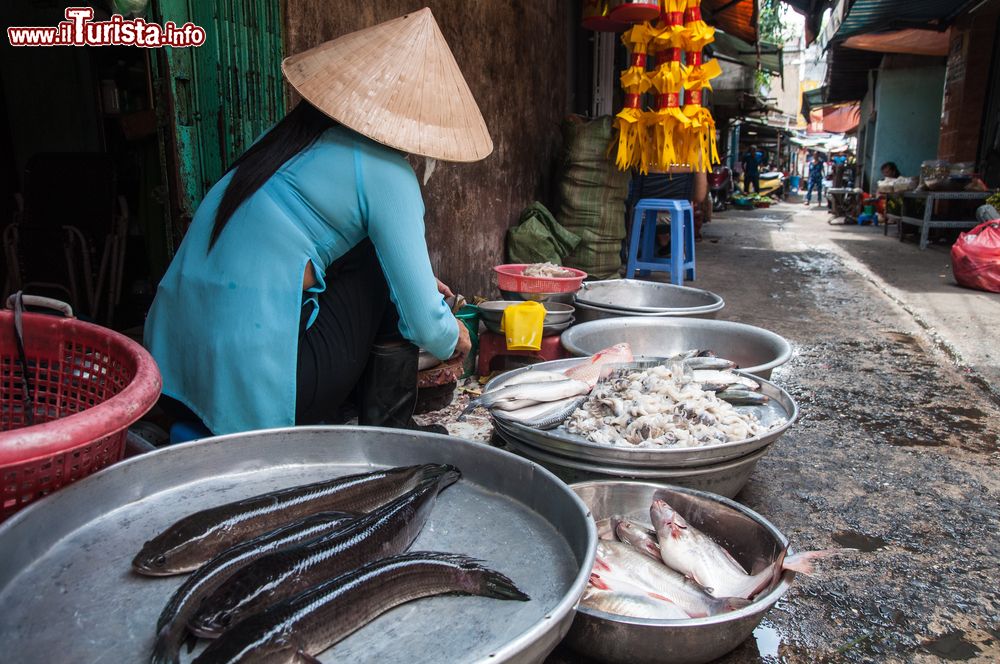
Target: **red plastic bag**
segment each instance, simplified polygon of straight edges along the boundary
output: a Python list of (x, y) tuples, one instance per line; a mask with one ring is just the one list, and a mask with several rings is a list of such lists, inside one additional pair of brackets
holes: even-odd
[(962, 233), (951, 249), (951, 254), (953, 273), (959, 285), (976, 289), (1000, 293), (1000, 220), (992, 220), (983, 223), (968, 232)]

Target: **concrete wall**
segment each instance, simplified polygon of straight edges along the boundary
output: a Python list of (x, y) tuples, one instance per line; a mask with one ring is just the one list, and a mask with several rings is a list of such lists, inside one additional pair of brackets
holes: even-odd
[[(570, 32), (579, 18), (571, 15), (575, 3), (558, 0), (471, 2), (464, 0), (342, 0), (334, 4), (326, 0), (285, 0), (286, 52), (295, 53), (349, 32), (381, 22), (429, 5), (479, 104), (496, 147), (488, 158), (475, 164), (439, 163), (424, 191), (427, 233), (431, 259), (440, 279), (466, 295), (488, 295), (495, 289), (491, 267), (504, 261), (504, 235), (524, 207), (536, 199), (552, 205), (554, 167), (560, 144), (559, 124), (571, 106), (568, 71)], [(423, 164), (417, 164), (417, 174), (422, 178)]]
[(940, 118), (945, 70), (943, 65), (928, 66), (900, 69), (884, 68), (879, 72), (876, 91), (876, 123), (872, 159), (866, 166), (866, 172), (872, 183), (880, 179), (879, 169), (882, 163), (889, 161), (895, 162), (903, 175), (919, 175), (919, 168), (922, 161), (936, 158), (940, 131)]

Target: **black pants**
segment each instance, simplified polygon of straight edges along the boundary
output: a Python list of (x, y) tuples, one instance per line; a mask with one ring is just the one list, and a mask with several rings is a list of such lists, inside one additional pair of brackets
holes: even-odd
[[(398, 312), (390, 300), (388, 285), (370, 240), (366, 239), (333, 263), (326, 271), (326, 290), (318, 295), (320, 310), (312, 326), (305, 329), (313, 307), (305, 305), (300, 319), (296, 393), (295, 424), (337, 423), (342, 405), (348, 401), (367, 363), (370, 351), (376, 341), (387, 342), (402, 340), (398, 330)], [(200, 423), (200, 419), (181, 402), (163, 395), (159, 403), (172, 420)]]
[(755, 193), (760, 194), (759, 171), (748, 172), (748, 171), (744, 173), (744, 194), (749, 193), (751, 185)]
[(342, 405), (348, 401), (365, 368), (372, 347), (376, 342), (397, 341), (403, 339), (398, 331), (398, 313), (389, 296), (389, 288), (372, 243), (366, 239), (333, 263), (326, 271), (326, 290), (318, 295), (319, 313), (312, 326), (305, 328), (313, 307), (305, 306), (300, 323), (296, 396), (296, 424), (335, 423)]

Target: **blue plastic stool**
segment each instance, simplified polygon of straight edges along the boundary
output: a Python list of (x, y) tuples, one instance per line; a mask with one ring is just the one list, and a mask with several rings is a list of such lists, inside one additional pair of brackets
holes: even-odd
[[(692, 206), (685, 200), (657, 199), (646, 198), (638, 201), (634, 207), (626, 272), (626, 278), (633, 278), (637, 272), (641, 274), (656, 271), (669, 273), (671, 283), (681, 286), (686, 276), (689, 281), (695, 281), (695, 261), (694, 218)], [(656, 224), (658, 212), (667, 212), (670, 216), (671, 249), (669, 258), (656, 256)]]

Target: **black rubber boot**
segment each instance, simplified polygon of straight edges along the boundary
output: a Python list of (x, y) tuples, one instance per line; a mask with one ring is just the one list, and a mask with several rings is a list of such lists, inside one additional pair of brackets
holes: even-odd
[(386, 344), (374, 344), (366, 366), (358, 385), (357, 395), (358, 407), (358, 421), (360, 425), (416, 430), (447, 434), (447, 430), (441, 425), (418, 426), (412, 418), (417, 398), (418, 348), (407, 342)]

